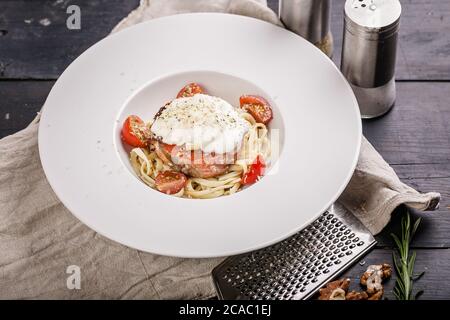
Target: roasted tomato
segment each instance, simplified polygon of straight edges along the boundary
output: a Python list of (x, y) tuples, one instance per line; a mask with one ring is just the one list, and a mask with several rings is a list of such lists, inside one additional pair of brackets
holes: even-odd
[(196, 94), (200, 94), (205, 92), (201, 86), (195, 83), (191, 83), (189, 84), (188, 84), (180, 90), (177, 96), (177, 98), (187, 97), (191, 97), (195, 95)]
[(165, 171), (159, 173), (156, 177), (155, 182), (157, 190), (168, 195), (178, 193), (182, 189), (183, 189), (187, 181), (186, 177), (183, 173), (172, 171)]
[(266, 166), (264, 160), (262, 156), (258, 155), (256, 159), (251, 165), (249, 169), (244, 175), (241, 180), (241, 184), (245, 185), (249, 185), (255, 183), (260, 177), (264, 175), (264, 173)]
[(147, 144), (151, 136), (151, 133), (149, 129), (145, 124), (142, 119), (134, 115), (130, 115), (125, 121), (122, 128), (121, 133), (121, 137), (124, 142), (129, 145), (135, 147), (145, 147)]
[(240, 105), (242, 109), (243, 109), (252, 115), (258, 123), (268, 124), (272, 120), (273, 116), (272, 110), (268, 102), (263, 98), (259, 96), (251, 95), (245, 95), (240, 97)]

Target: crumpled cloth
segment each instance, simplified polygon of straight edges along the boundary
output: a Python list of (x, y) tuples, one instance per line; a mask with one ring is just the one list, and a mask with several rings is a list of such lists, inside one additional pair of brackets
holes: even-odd
[[(39, 160), (37, 139), (39, 116), (26, 129), (0, 140), (0, 299), (7, 299), (187, 299), (205, 299), (215, 295), (210, 275), (212, 269), (224, 259), (185, 259), (149, 254), (121, 245), (101, 236), (77, 220), (61, 203), (47, 182)], [(433, 192), (422, 194), (402, 183), (391, 168), (364, 138), (362, 144), (361, 155), (354, 175), (339, 201), (357, 216), (373, 233), (378, 233), (388, 222), (395, 207), (404, 204), (422, 210), (432, 209), (438, 204), (440, 195)], [(114, 31), (153, 18), (183, 12), (210, 11), (248, 15), (278, 24), (277, 16), (266, 6), (265, 0), (143, 0), (138, 8), (117, 25)], [(72, 273), (71, 265), (79, 266), (79, 274)]]

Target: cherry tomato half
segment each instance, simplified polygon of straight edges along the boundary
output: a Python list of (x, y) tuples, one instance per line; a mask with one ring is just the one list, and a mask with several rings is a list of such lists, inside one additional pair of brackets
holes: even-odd
[(121, 133), (121, 137), (124, 142), (129, 145), (135, 147), (144, 147), (146, 146), (151, 135), (149, 128), (145, 124), (142, 119), (134, 115), (130, 115), (125, 121), (122, 128)]
[(241, 180), (241, 184), (245, 185), (249, 185), (255, 183), (260, 177), (264, 175), (264, 170), (265, 172), (266, 165), (262, 156), (258, 155), (256, 159), (251, 165), (249, 169), (244, 175)]
[(205, 92), (203, 88), (199, 85), (195, 83), (189, 83), (178, 92), (177, 98), (187, 97), (191, 97), (195, 95), (196, 94), (200, 94)]
[(240, 105), (242, 109), (243, 109), (252, 115), (258, 123), (268, 124), (273, 118), (273, 113), (271, 108), (268, 102), (263, 98), (259, 96), (253, 95), (245, 95), (240, 97)]
[(167, 194), (174, 194), (180, 191), (185, 185), (187, 181), (186, 177), (183, 173), (172, 171), (165, 171), (158, 174), (155, 179), (156, 188), (161, 192)]

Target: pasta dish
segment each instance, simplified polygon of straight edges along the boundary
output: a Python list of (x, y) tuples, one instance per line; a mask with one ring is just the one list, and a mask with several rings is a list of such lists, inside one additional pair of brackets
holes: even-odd
[(267, 127), (273, 116), (272, 108), (264, 98), (254, 95), (242, 95), (239, 100), (239, 107), (234, 107), (228, 102), (218, 97), (208, 95), (204, 88), (194, 82), (181, 89), (176, 98), (162, 107), (150, 121), (146, 122), (136, 115), (131, 115), (124, 121), (121, 133), (122, 141), (127, 145), (131, 146), (130, 157), (131, 164), (136, 174), (145, 184), (163, 193), (179, 197), (204, 199), (233, 194), (241, 189), (258, 181), (264, 174), (270, 155), (270, 144)]

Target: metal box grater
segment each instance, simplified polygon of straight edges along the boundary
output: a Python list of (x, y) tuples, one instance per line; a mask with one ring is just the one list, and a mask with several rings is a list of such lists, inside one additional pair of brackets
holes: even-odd
[(288, 300), (296, 300), (307, 299), (320, 289), (323, 285), (342, 272), (376, 244), (375, 239), (362, 223), (341, 205), (337, 203), (307, 227), (293, 236), (269, 247), (248, 253), (230, 257), (224, 261), (213, 270), (212, 275), (219, 299), (236, 299), (267, 300), (271, 299)]

